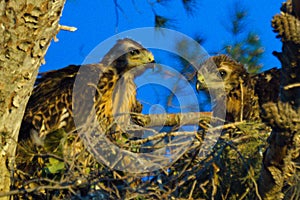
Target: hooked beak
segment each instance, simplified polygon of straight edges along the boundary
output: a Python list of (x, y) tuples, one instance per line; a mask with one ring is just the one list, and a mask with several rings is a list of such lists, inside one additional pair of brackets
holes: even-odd
[(152, 71), (154, 71), (156, 64), (155, 60), (154, 60), (150, 62), (146, 65), (146, 68), (152, 69)]
[(200, 88), (201, 86), (199, 81), (197, 79), (196, 84), (196, 91), (199, 93), (200, 92)]
[(154, 59), (151, 63), (152, 67), (152, 71), (153, 73), (156, 65), (155, 63), (156, 63)]
[(204, 90), (207, 89), (207, 85), (204, 80), (204, 78), (201, 74), (197, 74), (196, 89), (199, 94), (200, 90)]

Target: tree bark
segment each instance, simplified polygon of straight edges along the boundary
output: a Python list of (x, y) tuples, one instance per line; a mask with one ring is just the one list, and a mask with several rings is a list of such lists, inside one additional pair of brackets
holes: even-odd
[(0, 4), (0, 92), (0, 136), (1, 142), (0, 171), (0, 193), (8, 192), (10, 188), (12, 170), (15, 152), (17, 144), (18, 133), (26, 105), (33, 87), (34, 82), (39, 68), (43, 62), (45, 54), (48, 48), (52, 38), (56, 35), (59, 30), (59, 21), (65, 0), (13, 0), (9, 1), (1, 1)]
[(273, 17), (272, 24), (274, 30), (278, 35), (282, 42), (282, 52), (274, 52), (274, 55), (281, 61), (282, 69), (280, 84), (280, 94), (281, 102), (277, 103), (269, 103), (264, 106), (265, 115), (264, 117), (267, 122), (273, 129), (271, 135), (268, 139), (269, 146), (265, 152), (264, 155), (259, 184), (259, 191), (263, 199), (298, 199), (299, 195), (296, 186), (300, 184), (293, 181), (293, 177), (297, 176), (299, 172), (296, 167), (295, 161), (299, 159), (299, 152), (300, 146), (299, 142), (300, 132), (300, 61), (300, 35), (299, 0), (288, 0), (283, 5), (281, 9), (282, 13)]

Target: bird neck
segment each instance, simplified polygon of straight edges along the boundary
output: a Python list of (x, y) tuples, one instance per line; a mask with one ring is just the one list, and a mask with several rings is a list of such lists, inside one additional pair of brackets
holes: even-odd
[(130, 122), (130, 112), (135, 104), (136, 100), (136, 86), (134, 82), (134, 76), (130, 73), (126, 73), (122, 75), (122, 76), (118, 74), (116, 69), (112, 67), (105, 69), (102, 75), (98, 84), (98, 94), (96, 98), (96, 103), (95, 107), (98, 119), (104, 129), (107, 130), (112, 127), (112, 123), (122, 124), (126, 127)]
[(112, 123), (112, 105), (113, 107), (112, 96), (114, 89), (115, 91), (115, 86), (118, 80), (119, 80), (119, 76), (117, 73), (116, 69), (112, 67), (105, 67), (100, 77), (100, 79), (98, 83), (97, 88), (95, 100), (95, 105), (96, 115), (100, 124), (102, 128), (106, 131), (108, 126)]
[(231, 122), (235, 122), (239, 121), (248, 120), (254, 121), (259, 119), (259, 109), (258, 98), (255, 92), (254, 86), (255, 85), (251, 83), (251, 80), (247, 81), (243, 81), (241, 78), (240, 82), (239, 87), (235, 88), (235, 89), (230, 91), (226, 98), (226, 120)]

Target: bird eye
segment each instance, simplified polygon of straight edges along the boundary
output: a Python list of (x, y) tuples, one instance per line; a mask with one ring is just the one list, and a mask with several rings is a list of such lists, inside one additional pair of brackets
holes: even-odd
[(228, 73), (224, 70), (220, 70), (219, 72), (222, 78), (224, 78), (227, 74)]
[(137, 49), (133, 49), (135, 50), (131, 50), (129, 53), (133, 56), (133, 55), (137, 55), (141, 52)]

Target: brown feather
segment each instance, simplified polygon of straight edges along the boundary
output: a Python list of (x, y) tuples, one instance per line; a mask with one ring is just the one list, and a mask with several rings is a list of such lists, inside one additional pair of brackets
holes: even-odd
[[(276, 69), (272, 69), (264, 73), (252, 76), (248, 73), (242, 64), (225, 55), (218, 55), (210, 58), (203, 66), (197, 74), (197, 89), (210, 89), (211, 92), (219, 91), (219, 95), (218, 93), (213, 101), (220, 102), (219, 99), (226, 97), (225, 104), (218, 103), (222, 105), (215, 105), (213, 110), (220, 109), (225, 105), (226, 113), (226, 121), (233, 122), (244, 120), (253, 121), (260, 120), (260, 107), (265, 103), (269, 101), (277, 101), (279, 97), (279, 78), (280, 72)], [(220, 85), (224, 85), (224, 90), (222, 91)], [(216, 73), (221, 77), (218, 80)]]
[[(38, 133), (39, 137), (43, 137), (48, 134), (59, 129), (63, 129), (67, 132), (72, 131), (76, 129), (73, 118), (73, 104), (74, 102), (78, 111), (75, 113), (81, 113), (83, 119), (86, 119), (92, 108), (88, 103), (93, 102), (98, 119), (106, 131), (113, 120), (113, 110), (116, 105), (121, 108), (121, 112), (136, 110), (134, 106), (138, 105), (135, 91), (136, 87), (133, 81), (135, 74), (128, 76), (133, 68), (142, 66), (140, 71), (146, 70), (143, 66), (154, 61), (152, 53), (145, 49), (138, 43), (130, 39), (117, 40), (118, 41), (106, 55), (100, 63), (81, 66), (71, 65), (62, 69), (55, 70), (40, 74), (28, 103), (22, 123), (19, 138), (20, 140), (25, 139), (30, 137), (30, 133), (33, 130)], [(127, 91), (121, 91), (116, 87), (117, 83), (123, 75), (129, 77), (122, 82), (123, 86), (128, 87)], [(76, 92), (75, 97), (73, 89), (76, 83)], [(83, 66), (85, 71), (78, 70)], [(80, 85), (80, 83), (86, 83), (89, 85)], [(73, 102), (73, 96), (77, 99)], [(79, 120), (80, 124), (85, 122)], [(97, 83), (93, 85), (88, 83)], [(115, 95), (120, 93), (124, 95), (119, 95)], [(136, 52), (132, 53), (133, 49)], [(96, 96), (94, 95), (96, 90)]]

